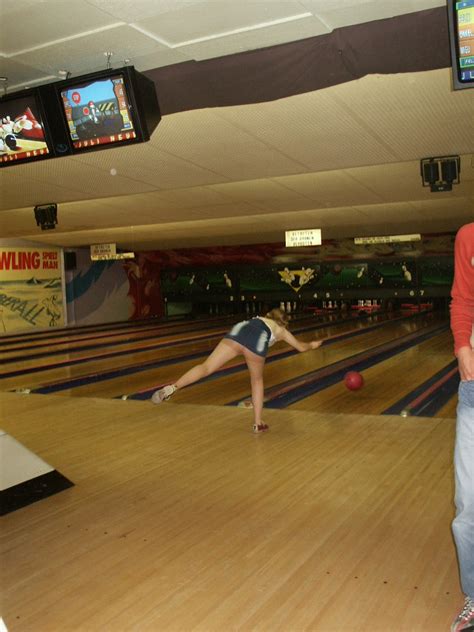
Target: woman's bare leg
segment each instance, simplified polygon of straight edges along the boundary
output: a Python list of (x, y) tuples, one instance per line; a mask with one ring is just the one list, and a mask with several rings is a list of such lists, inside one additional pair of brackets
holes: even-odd
[(213, 373), (219, 369), (230, 360), (234, 358), (242, 352), (243, 347), (239, 344), (233, 341), (226, 339), (221, 340), (213, 351), (204, 362), (193, 367), (189, 370), (176, 381), (174, 385), (179, 389), (189, 385)]
[(252, 398), (254, 418), (254, 424), (257, 426), (263, 424), (262, 417), (264, 392), (263, 371), (265, 359), (255, 354), (247, 349), (244, 349), (243, 352), (250, 374)]

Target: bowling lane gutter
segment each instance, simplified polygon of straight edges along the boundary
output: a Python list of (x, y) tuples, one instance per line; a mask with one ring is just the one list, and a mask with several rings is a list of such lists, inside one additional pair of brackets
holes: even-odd
[[(31, 354), (22, 356), (20, 361), (24, 361), (68, 353), (85, 351), (107, 347), (114, 347), (122, 345), (150, 340), (172, 335), (182, 335), (181, 331), (172, 332), (164, 331), (162, 327), (150, 327), (152, 328), (141, 329), (131, 333), (146, 333), (150, 331), (155, 331), (156, 333), (152, 335), (144, 336), (140, 338), (126, 338), (115, 341), (109, 341), (107, 340), (103, 343), (98, 343), (80, 346), (72, 346), (67, 349), (55, 349), (50, 351)], [(90, 340), (99, 339), (103, 340), (112, 337), (122, 335), (115, 333), (109, 333), (102, 335), (101, 334), (71, 341), (62, 341), (53, 343), (59, 345), (71, 345), (75, 343)], [(42, 346), (51, 346), (51, 343), (38, 344), (38, 345), (8, 349), (2, 353), (16, 352), (33, 348), (36, 349)], [(223, 323), (208, 325), (206, 329), (219, 329), (223, 332), (228, 330), (223, 328)], [(2, 364), (14, 363), (18, 361), (18, 357), (2, 360)], [(187, 330), (191, 332), (196, 329), (202, 328), (202, 325), (197, 325)], [(129, 335), (129, 332), (124, 332), (124, 335)]]
[[(330, 365), (307, 373), (294, 379), (283, 382), (269, 389), (265, 393), (264, 403), (266, 408), (281, 409), (302, 400), (343, 380), (345, 373), (350, 370), (359, 372), (400, 353), (448, 329), (448, 325), (443, 325), (425, 332), (416, 332), (390, 342), (381, 344), (376, 347), (354, 355)], [(247, 398), (232, 401), (225, 405), (241, 405), (251, 399), (249, 395)]]
[(86, 335), (91, 332), (100, 331), (112, 331), (115, 329), (131, 329), (135, 328), (140, 329), (141, 326), (151, 324), (151, 319), (146, 320), (126, 321), (119, 321), (112, 323), (79, 326), (75, 327), (67, 327), (55, 328), (54, 331), (44, 330), (37, 332), (25, 332), (8, 335), (3, 335), (0, 339), (0, 348), (13, 344), (18, 344), (19, 341), (24, 342), (29, 341), (54, 339), (61, 336), (76, 335), (81, 336), (82, 332)]
[[(33, 360), (68, 353), (81, 352), (110, 347), (115, 347), (133, 342), (137, 343), (172, 335), (183, 335), (182, 327), (175, 331), (168, 331), (174, 323), (157, 324), (152, 327), (142, 328), (120, 334), (116, 332), (101, 334), (68, 340), (63, 340), (52, 343), (43, 343), (5, 349), (1, 349), (0, 341), (0, 354), (22, 351), (31, 349), (35, 350), (45, 346), (59, 345), (72, 345), (66, 349), (58, 349), (22, 356), (21, 361)], [(125, 338), (121, 340), (78, 346), (71, 346), (74, 344), (89, 340), (105, 339), (116, 336), (149, 332), (156, 331), (155, 335), (145, 336), (138, 338)], [(206, 330), (217, 330), (217, 332), (208, 335), (218, 335), (228, 331), (228, 323), (223, 320), (206, 325)], [(196, 321), (179, 322), (180, 325), (190, 325), (184, 334), (201, 329), (205, 321)], [(12, 358), (2, 359), (2, 364), (15, 363), (20, 359), (16, 356)], [(351, 317), (339, 322), (347, 322), (361, 318)], [(317, 323), (316, 328), (325, 327), (327, 323)], [(88, 356), (92, 358), (109, 357), (109, 353), (101, 356)], [(155, 347), (136, 348), (136, 352)], [(182, 342), (175, 342), (182, 345), (190, 339), (186, 339)], [(396, 322), (397, 318), (389, 322)], [(406, 318), (405, 315), (398, 318)]]
[[(48, 394), (89, 384), (112, 379), (170, 365), (177, 364), (187, 360), (200, 359), (207, 356), (209, 352), (205, 351), (180, 356), (163, 360), (152, 361), (138, 365), (100, 372), (66, 380), (61, 380), (49, 383), (37, 388), (31, 389), (32, 393)], [(361, 335), (379, 328), (385, 326), (384, 322), (334, 336), (326, 340), (324, 344), (331, 344), (355, 336)], [(208, 377), (200, 382), (206, 381), (247, 369), (245, 362), (239, 362)], [(147, 400), (160, 384), (130, 395), (126, 394), (117, 398)], [(57, 364), (46, 367), (36, 367), (26, 370), (13, 371), (8, 374), (1, 375), (3, 378), (38, 372), (62, 365)], [(296, 354), (294, 350), (276, 352), (267, 358), (267, 362), (271, 362)], [(298, 329), (296, 333), (313, 330), (326, 325), (314, 325)], [(67, 366), (88, 362), (87, 357), (67, 363)], [(129, 352), (119, 352), (111, 355), (122, 355)], [(163, 343), (155, 347), (167, 346)], [(213, 333), (208, 337), (214, 337)], [(404, 320), (405, 316), (399, 319)]]
[(385, 415), (401, 414), (403, 410), (407, 416), (416, 416), (433, 417), (456, 393), (458, 389), (460, 380), (458, 368), (457, 360), (453, 360), (434, 375), (381, 413)]
[[(153, 340), (172, 335), (183, 335), (182, 331), (171, 332), (165, 331), (160, 327), (156, 334), (136, 339), (127, 338), (122, 340), (112, 341), (107, 341), (102, 344), (98, 343), (68, 348), (69, 349), (57, 349), (42, 353), (25, 355), (20, 358), (16, 357), (3, 359), (2, 364), (10, 364), (18, 362), (19, 360), (24, 361), (38, 359), (58, 355), (84, 352), (102, 348), (115, 347), (135, 342), (136, 344), (149, 340)], [(177, 344), (185, 344), (190, 341), (210, 338), (219, 336), (228, 331), (228, 327), (223, 327), (225, 323), (221, 322), (217, 322), (205, 327), (209, 330), (217, 330), (210, 334), (204, 334), (195, 335), (194, 339), (188, 337), (181, 340), (162, 343), (158, 345), (151, 345), (144, 347), (138, 347), (132, 350), (128, 350), (97, 355), (90, 355), (80, 360), (99, 359), (128, 354), (131, 352), (136, 353)], [(56, 368), (58, 366), (62, 366), (69, 361), (67, 360), (49, 365), (43, 365), (44, 369)], [(193, 320), (192, 325), (184, 334), (200, 329), (202, 326)], [(120, 334), (113, 333), (93, 337), (75, 341), (74, 342), (97, 338), (102, 339)], [(8, 353), (21, 350), (19, 347), (14, 349), (9, 349), (0, 353)], [(137, 330), (139, 332), (151, 331), (156, 328)], [(0, 374), (0, 378), (11, 376), (10, 374)], [(55, 344), (69, 344), (66, 340)], [(323, 327), (323, 324), (318, 324), (317, 327)], [(306, 331), (304, 328), (298, 331)]]

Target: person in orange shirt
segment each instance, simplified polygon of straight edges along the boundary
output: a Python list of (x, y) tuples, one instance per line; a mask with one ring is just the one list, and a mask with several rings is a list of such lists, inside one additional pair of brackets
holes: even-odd
[(455, 263), (454, 280), (451, 293), (451, 328), (454, 339), (454, 350), (457, 358), (461, 381), (459, 386), (454, 460), (455, 480), (455, 496), (456, 514), (452, 527), (457, 550), (462, 588), (465, 595), (464, 606), (450, 628), (452, 632), (474, 632), (474, 222), (464, 226), (458, 231), (455, 242)]

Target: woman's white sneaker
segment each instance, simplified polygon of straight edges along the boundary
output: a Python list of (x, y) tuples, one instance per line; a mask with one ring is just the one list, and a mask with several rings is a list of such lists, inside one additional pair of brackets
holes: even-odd
[(174, 385), (167, 385), (162, 388), (154, 392), (151, 399), (154, 404), (158, 404), (164, 401), (169, 399), (178, 388)]

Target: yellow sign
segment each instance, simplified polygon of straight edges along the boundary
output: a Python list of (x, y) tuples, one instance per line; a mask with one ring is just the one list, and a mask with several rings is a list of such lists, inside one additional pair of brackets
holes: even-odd
[(100, 255), (116, 255), (116, 243), (105, 243), (103, 244), (94, 244), (90, 246), (91, 259), (94, 260), (94, 258)]
[(35, 327), (43, 328), (60, 326), (64, 326), (64, 316), (61, 253), (60, 249), (52, 248), (0, 248), (0, 332), (5, 333)]

